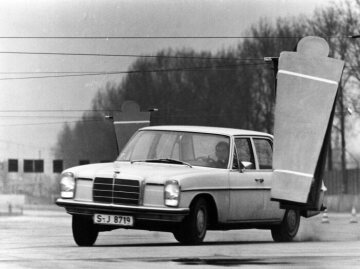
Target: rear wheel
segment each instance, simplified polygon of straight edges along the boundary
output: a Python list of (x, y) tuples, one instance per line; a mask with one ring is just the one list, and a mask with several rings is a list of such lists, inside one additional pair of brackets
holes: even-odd
[(202, 242), (206, 234), (207, 229), (208, 217), (208, 212), (206, 200), (202, 198), (197, 199), (190, 207), (190, 213), (184, 220), (180, 227), (172, 233), (178, 242), (185, 244), (197, 244)]
[(275, 226), (271, 228), (271, 233), (274, 241), (279, 242), (289, 242), (293, 240), (293, 239), (296, 235), (298, 231), (300, 223), (300, 216), (299, 211), (290, 209), (286, 210), (283, 221), (280, 225)]
[(73, 237), (75, 241), (78, 246), (92, 246), (95, 242), (97, 238), (99, 232), (90, 216), (74, 215), (72, 217), (72, 227)]

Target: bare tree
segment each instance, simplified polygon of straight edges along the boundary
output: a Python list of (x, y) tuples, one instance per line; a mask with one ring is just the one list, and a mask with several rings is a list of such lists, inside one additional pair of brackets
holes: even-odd
[[(337, 111), (335, 117), (333, 132), (339, 132), (339, 135), (333, 135), (333, 138), (339, 137), (341, 149), (341, 167), (343, 174), (344, 191), (347, 191), (346, 160), (346, 146), (345, 131), (349, 130), (346, 126), (347, 107), (352, 105), (356, 109), (358, 106), (359, 93), (353, 92), (354, 83), (359, 82), (359, 78), (360, 70), (354, 66), (359, 65), (359, 44), (349, 37), (357, 33), (360, 25), (359, 23), (360, 7), (359, 3), (355, 4), (352, 2), (347, 1), (339, 4), (335, 3), (324, 9), (318, 9), (308, 23), (309, 33), (315, 35), (324, 36), (327, 40), (330, 46), (330, 56), (345, 60), (345, 67), (339, 89), (337, 105)], [(331, 161), (328, 166), (331, 168)]]
[[(337, 117), (335, 122), (340, 130), (345, 130), (345, 106), (352, 104), (355, 111), (360, 112), (358, 93), (351, 90), (360, 80), (360, 39), (349, 39), (349, 35), (358, 34), (360, 13), (360, 0), (341, 4), (334, 4), (316, 11), (312, 17), (280, 18), (274, 23), (264, 18), (249, 28), (248, 34), (256, 38), (241, 41), (237, 47), (224, 49), (216, 53), (206, 52), (196, 52), (191, 49), (174, 50), (170, 49), (159, 51), (156, 58), (139, 57), (128, 70), (133, 72), (126, 75), (120, 84), (108, 84), (98, 92), (93, 101), (93, 108), (96, 112), (84, 114), (82, 123), (78, 123), (72, 128), (65, 126), (63, 131), (59, 136), (57, 156), (65, 158), (70, 156), (74, 164), (75, 159), (84, 158), (95, 160), (113, 158), (116, 154), (116, 143), (111, 123), (103, 119), (104, 113), (119, 110), (124, 100), (133, 100), (139, 103), (142, 109), (158, 107), (159, 111), (151, 117), (154, 124), (181, 124), (231, 127), (273, 132), (274, 91), (274, 74), (271, 66), (264, 63), (263, 58), (267, 56), (278, 57), (281, 51), (292, 51), (301, 37), (308, 35), (316, 35), (326, 37), (330, 45), (331, 56), (345, 60), (346, 66), (340, 88), (341, 94), (337, 108)], [(334, 129), (333, 140), (339, 136)], [(345, 150), (345, 139), (343, 146)]]

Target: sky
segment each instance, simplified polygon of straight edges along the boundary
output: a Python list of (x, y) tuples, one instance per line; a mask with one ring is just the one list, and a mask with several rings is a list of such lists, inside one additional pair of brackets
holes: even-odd
[[(97, 91), (102, 89), (107, 82), (120, 82), (123, 75), (88, 76), (59, 78), (7, 79), (31, 76), (42, 76), (50, 74), (39, 73), (29, 74), (25, 72), (88, 72), (126, 71), (135, 58), (75, 56), (33, 55), (10, 54), (4, 52), (54, 52), (77, 53), (131, 54), (151, 55), (164, 48), (192, 48), (198, 51), (205, 50), (215, 52), (220, 49), (236, 46), (237, 41), (232, 39), (191, 40), (147, 39), (41, 39), (7, 38), (3, 37), (90, 36), (236, 36), (243, 35), (250, 25), (255, 23), (261, 18), (266, 17), (272, 20), (280, 16), (296, 16), (302, 14), (311, 15), (315, 8), (328, 5), (331, 0), (175, 0), (80, 0), (76, 1), (68, 0), (2, 0), (0, 4), (0, 161), (10, 158), (45, 158), (51, 156), (60, 130), (65, 120), (72, 126), (82, 113), (74, 110), (90, 110), (92, 100)], [(16, 75), (10, 72), (24, 72)]]

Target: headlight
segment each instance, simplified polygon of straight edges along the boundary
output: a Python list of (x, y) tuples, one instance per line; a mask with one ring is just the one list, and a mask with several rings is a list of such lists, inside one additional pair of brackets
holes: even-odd
[(168, 206), (175, 207), (179, 205), (180, 191), (180, 187), (178, 182), (174, 180), (170, 180), (165, 183), (164, 192), (164, 201), (166, 206)]
[(74, 196), (75, 181), (74, 174), (70, 172), (67, 172), (62, 174), (60, 183), (61, 189), (61, 197), (64, 198), (73, 198)]

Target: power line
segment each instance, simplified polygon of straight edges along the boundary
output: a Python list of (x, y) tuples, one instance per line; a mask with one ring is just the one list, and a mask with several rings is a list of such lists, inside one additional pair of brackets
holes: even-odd
[[(169, 69), (142, 70), (124, 71), (119, 71), (115, 70), (111, 71), (31, 71), (9, 72), (0, 72), (0, 74), (7, 75), (13, 75), (24, 74), (22, 75), (31, 74), (68, 74), (72, 76), (77, 74), (82, 75), (103, 75), (125, 73), (133, 73), (150, 72), (183, 71), (187, 71), (187, 70), (191, 71), (195, 71), (199, 70), (206, 69), (206, 70), (215, 68), (229, 70), (224, 68), (227, 67), (243, 66), (252, 65), (263, 65), (264, 63), (262, 62), (260, 63), (246, 63), (233, 65), (215, 66), (196, 67)], [(8, 78), (11, 79), (17, 79), (16, 77), (14, 78)], [(27, 78), (35, 78), (33, 77), (24, 77)], [(48, 77), (53, 77), (51, 76), (45, 76)], [(7, 78), (2, 78), (5, 79), (9, 79)]]
[(158, 58), (181, 59), (192, 59), (215, 60), (231, 60), (246, 61), (259, 60), (263, 61), (263, 58), (233, 58), (215, 57), (211, 57), (189, 56), (181, 56), (159, 55), (151, 55), (129, 54), (117, 54), (95, 53), (82, 53), (60, 52), (36, 52), (16, 51), (0, 51), (0, 54), (7, 54), (30, 55), (48, 55), (71, 56), (83, 56), (106, 57), (126, 57), (149, 58)]
[(0, 127), (5, 126), (7, 127), (12, 126), (28, 126), (45, 125), (62, 124), (79, 123), (90, 123), (104, 121), (103, 119), (94, 119), (90, 120), (84, 120), (70, 121), (52, 122), (34, 123), (16, 124), (0, 124)]
[[(13, 75), (42, 74), (72, 74), (91, 75), (99, 75), (116, 74), (120, 72), (130, 72), (128, 71), (118, 71), (114, 70), (112, 71), (30, 71), (10, 72), (0, 72), (0, 75)], [(353, 68), (357, 68), (360, 66), (358, 65), (344, 65), (344, 68), (349, 68), (349, 69)], [(255, 64), (241, 64), (235, 66), (252, 65), (261, 65), (264, 63), (257, 63)], [(10, 78), (13, 79), (17, 79), (17, 77), (13, 77), (15, 78)], [(223, 69), (226, 70), (233, 70), (231, 69)], [(33, 78), (31, 77), (24, 77), (27, 78)], [(141, 72), (146, 72), (144, 71), (138, 71)], [(21, 77), (18, 79), (22, 79)], [(7, 79), (9, 78), (5, 78), (3, 79)], [(162, 70), (165, 71), (167, 70)], [(152, 71), (155, 72), (157, 71)]]
[(77, 109), (57, 110), (52, 110), (48, 109), (50, 110), (0, 110), (0, 113), (4, 112), (9, 113), (7, 112), (15, 113), (19, 113), (24, 112), (28, 113), (39, 112), (43, 113), (54, 112), (101, 112), (118, 111), (122, 111), (120, 110), (100, 110), (82, 109)]
[(301, 36), (285, 36), (281, 37), (259, 36), (0, 36), (0, 39), (100, 39), (104, 40), (113, 39), (243, 39), (264, 38), (301, 38)]
[[(203, 111), (203, 108), (181, 109), (169, 109), (165, 107), (158, 107), (159, 111), (162, 111), (162, 113), (170, 114), (170, 118), (192, 118), (196, 115), (198, 115), (198, 111)], [(17, 126), (38, 125), (61, 124), (67, 123), (71, 123), (104, 122), (109, 122), (102, 118), (85, 118), (74, 121), (70, 121), (50, 122), (35, 123), (13, 124), (0, 124), (0, 126)], [(206, 113), (207, 117), (215, 118), (219, 118), (219, 113)], [(107, 110), (86, 110), (89, 111), (106, 111), (111, 112), (120, 111), (122, 110), (118, 110), (111, 109)], [(232, 113), (237, 112), (241, 113), (243, 111), (238, 109), (234, 108), (228, 112)], [(52, 110), (36, 110), (42, 112), (48, 112)], [(29, 112), (26, 110), (21, 110), (21, 112)], [(10, 112), (5, 110), (0, 112)], [(66, 112), (71, 112), (69, 111), (63, 111)], [(54, 111), (59, 111), (58, 109)], [(75, 111), (80, 111), (79, 109)], [(29, 111), (32, 112), (34, 111)]]
[[(103, 40), (118, 39), (298, 39), (306, 36), (238, 36), (233, 36), (0, 36), (0, 39), (99, 39)], [(324, 35), (323, 38), (358, 38), (360, 35), (346, 35), (328, 36)]]
[(23, 118), (21, 119), (28, 118), (61, 118), (69, 118), (76, 119), (74, 118), (79, 118), (82, 116), (54, 116), (34, 115), (0, 115), (0, 118)]
[[(133, 71), (32, 71), (34, 72), (28, 71), (21, 71), (19, 72), (0, 72), (0, 75), (11, 75), (44, 74), (66, 74), (70, 76), (74, 74), (85, 75), (85, 76), (98, 75), (108, 75), (131, 72)], [(0, 78), (0, 80), (8, 80), (21, 79), (25, 79), (38, 78), (36, 77), (15, 77), (11, 78)], [(344, 65), (344, 68), (348, 68), (349, 69), (353, 68), (357, 68), (360, 66), (356, 65)], [(244, 64), (238, 65), (236, 66), (251, 65), (263, 65), (263, 63), (258, 63), (256, 64)], [(68, 77), (66, 76), (47, 76), (43, 77), (39, 77), (41, 78), (62, 77)], [(167, 71), (167, 70), (150, 70), (147, 72), (154, 72)], [(234, 69), (229, 69), (221, 68), (221, 70), (232, 70)], [(138, 71), (139, 73), (147, 71), (143, 70), (142, 71)], [(178, 71), (182, 71), (184, 70), (180, 70)]]
[(94, 74), (110, 72), (118, 72), (116, 71), (22, 71), (18, 72), (0, 72), (0, 74), (5, 75), (18, 75), (35, 74)]
[(228, 65), (218, 66), (196, 67), (181, 68), (165, 69), (142, 70), (123, 71), (109, 72), (89, 73), (79, 74), (59, 75), (39, 76), (17, 77), (12, 77), (0, 78), (0, 81), (11, 80), (20, 80), (33, 79), (56, 78), (74, 77), (93, 76), (109, 75), (126, 74), (144, 73), (167, 72), (179, 72), (186, 71), (184, 72), (193, 71), (207, 71), (212, 69), (221, 70), (234, 70), (234, 68), (227, 68), (230, 67), (251, 66), (262, 65), (268, 65), (265, 63), (249, 63), (245, 64)]

